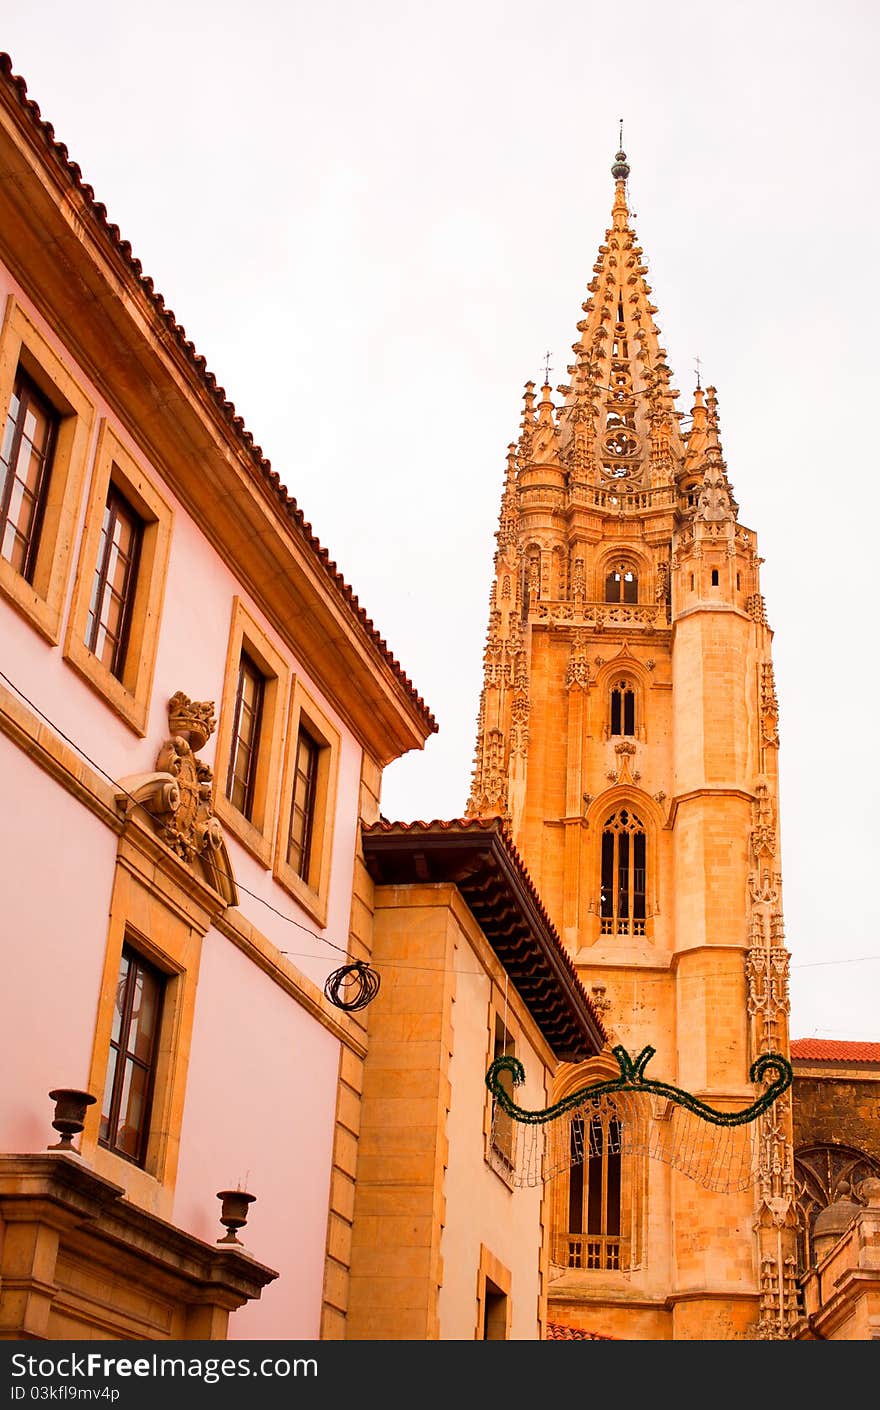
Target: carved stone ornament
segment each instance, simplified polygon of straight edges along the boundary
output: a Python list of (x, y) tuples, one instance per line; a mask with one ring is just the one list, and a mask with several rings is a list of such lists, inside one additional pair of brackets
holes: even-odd
[(220, 823), (212, 809), (213, 773), (209, 766), (196, 757), (196, 752), (205, 746), (216, 725), (213, 702), (195, 702), (178, 690), (168, 702), (169, 737), (159, 749), (155, 771), (129, 776), (119, 781), (116, 799), (128, 817), (138, 804), (146, 811), (163, 842), (186, 863), (200, 862), (210, 883), (229, 904), (237, 904), (235, 885)]
[(768, 747), (779, 747), (778, 727), (778, 706), (775, 688), (773, 665), (771, 661), (763, 661), (761, 665), (760, 696), (761, 724), (762, 742)]
[(567, 666), (565, 680), (565, 686), (569, 689), (576, 686), (582, 689), (589, 684), (590, 678), (589, 664), (583, 646), (575, 645), (572, 649)]
[(767, 784), (761, 781), (755, 789), (756, 796), (753, 805), (753, 825), (750, 836), (751, 849), (755, 858), (760, 861), (762, 857), (774, 857), (776, 850), (776, 840), (775, 817), (773, 804)]
[(638, 782), (639, 775), (631, 771), (637, 749), (634, 744), (628, 741), (623, 741), (613, 746), (618, 761), (616, 770), (608, 773), (608, 777), (618, 784)]
[(707, 469), (699, 496), (695, 519), (711, 524), (719, 524), (734, 519), (729, 492), (722, 468), (717, 465), (710, 465)]

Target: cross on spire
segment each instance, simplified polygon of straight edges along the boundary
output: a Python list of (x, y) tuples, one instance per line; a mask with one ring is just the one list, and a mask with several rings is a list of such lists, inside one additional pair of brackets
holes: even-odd
[(544, 384), (549, 386), (549, 376), (551, 371), (553, 370), (549, 362), (550, 356), (550, 352), (548, 349), (544, 356)]

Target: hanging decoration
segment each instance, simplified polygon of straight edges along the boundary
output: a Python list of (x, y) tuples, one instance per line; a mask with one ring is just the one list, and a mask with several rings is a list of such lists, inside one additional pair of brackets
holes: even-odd
[(324, 993), (329, 1002), (339, 1009), (349, 1012), (362, 1010), (374, 999), (380, 988), (380, 976), (364, 961), (359, 960), (334, 970), (327, 978), (324, 987)]
[(645, 1069), (656, 1049), (647, 1045), (634, 1060), (621, 1045), (612, 1050), (619, 1066), (619, 1076), (590, 1083), (540, 1111), (520, 1108), (510, 1093), (525, 1082), (525, 1072), (519, 1060), (506, 1054), (492, 1063), (484, 1080), (493, 1098), (492, 1148), (508, 1179), (516, 1185), (536, 1185), (593, 1156), (609, 1152), (608, 1133), (614, 1131), (614, 1154), (644, 1154), (669, 1164), (707, 1188), (726, 1191), (748, 1188), (757, 1172), (757, 1152), (753, 1136), (754, 1122), (792, 1085), (792, 1065), (778, 1053), (763, 1053), (751, 1066), (748, 1079), (755, 1084), (772, 1079), (750, 1105), (733, 1111), (718, 1110), (680, 1087), (645, 1076)]

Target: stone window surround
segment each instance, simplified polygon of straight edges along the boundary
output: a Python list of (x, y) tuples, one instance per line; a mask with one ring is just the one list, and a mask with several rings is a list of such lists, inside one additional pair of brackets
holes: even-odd
[(33, 627), (53, 645), (58, 645), (83, 484), (96, 409), (66, 363), (57, 355), (13, 295), (9, 295), (0, 338), (0, 427), (5, 426), (12, 389), (20, 366), (60, 416), (51, 464), (40, 533), (31, 581), (24, 578), (9, 562), (0, 558), (0, 591)]
[[(141, 738), (145, 736), (159, 637), (171, 539), (173, 511), (104, 418), (101, 422), (72, 603), (64, 645), (65, 658), (97, 693)], [(86, 645), (89, 607), (98, 555), (105, 504), (112, 483), (141, 518), (143, 527), (125, 663), (120, 680)]]
[[(323, 928), (327, 923), (332, 849), (341, 741), (339, 733), (297, 677), (294, 681), (291, 695), (277, 831), (274, 868), (275, 878)], [(319, 746), (317, 781), (315, 790), (310, 858), (307, 878), (300, 877), (287, 861), (288, 828), (292, 803), (298, 738), (301, 726), (305, 728)]]
[[(523, 1053), (523, 1036), (515, 1015), (505, 1000), (505, 992), (499, 986), (496, 980), (491, 980), (491, 991), (489, 1000), (487, 1020), (487, 1034), (488, 1040), (485, 1072), (495, 1059), (496, 1034), (499, 1024), (503, 1026), (508, 1040), (508, 1053), (514, 1057)], [(512, 1141), (509, 1172), (504, 1170), (504, 1153), (493, 1147), (493, 1114), (494, 1100), (487, 1088), (484, 1106), (484, 1161), (506, 1187), (513, 1191), (518, 1132), (517, 1123), (511, 1119), (511, 1133)]]
[[(214, 770), (215, 782), (214, 810), (225, 826), (267, 869), (271, 868), (275, 846), (285, 707), (288, 695), (290, 671), (287, 663), (237, 594), (233, 599), (229, 639), (220, 709)], [(244, 650), (265, 677), (252, 811), (249, 819), (226, 797), (225, 784), (231, 747), (240, 659)]]
[[(205, 920), (187, 899), (157, 877), (141, 848), (121, 840), (110, 906), (110, 916), (87, 1089), (99, 1098), (88, 1113), (81, 1141), (81, 1152), (97, 1173), (126, 1187), (127, 1197), (167, 1218), (171, 1218), (195, 1007), (196, 992)], [(112, 1022), (123, 945), (127, 945), (166, 976), (156, 1056), (150, 1124), (142, 1167), (98, 1143), (101, 1101), (105, 1086)]]
[(482, 1242), (480, 1248), (480, 1258), (477, 1276), (475, 1340), (483, 1340), (482, 1334), (488, 1283), (493, 1284), (505, 1297), (505, 1326), (504, 1337), (499, 1339), (509, 1340), (510, 1336), (512, 1305), (511, 1299), (512, 1281), (511, 1273), (491, 1252)]

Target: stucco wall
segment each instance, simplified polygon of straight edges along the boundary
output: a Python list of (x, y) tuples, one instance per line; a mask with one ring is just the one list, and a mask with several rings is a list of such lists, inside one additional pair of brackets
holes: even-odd
[[(542, 1186), (513, 1188), (487, 1163), (484, 1118), (488, 1095), (485, 1083), (489, 1040), (490, 982), (464, 929), (460, 927), (454, 950), (455, 992), (452, 1021), (454, 1039), (449, 1068), (452, 1104), (448, 1115), (449, 1156), (446, 1177), (446, 1219), (441, 1240), (444, 1277), (439, 1296), (440, 1339), (471, 1339), (475, 1338), (477, 1283), (482, 1244), (511, 1273), (509, 1339), (526, 1340), (538, 1338), (539, 1282)], [(524, 1036), (512, 1009), (500, 1014), (508, 1029), (518, 1029), (516, 1053), (525, 1068), (526, 1084), (517, 1090), (517, 1103), (530, 1110), (545, 1106), (543, 1062)], [(534, 1136), (531, 1128), (518, 1127), (515, 1138), (519, 1143)]]
[[(167, 701), (179, 689), (195, 700), (221, 701), (233, 602), (238, 594), (296, 676), (300, 678), (341, 735), (327, 935), (344, 948), (348, 928), (361, 752), (355, 738), (310, 678), (307, 667), (288, 648), (151, 463), (13, 279), (0, 266), (0, 309), (12, 292), (47, 343), (72, 374), (94, 406), (95, 417), (88, 456), (89, 471), (95, 452), (100, 421), (103, 416), (173, 512), (171, 540), (155, 669), (145, 735), (142, 739), (66, 661), (63, 649), (86, 511), (89, 473), (80, 498), (59, 645), (52, 647), (5, 602), (0, 603), (3, 623), (3, 672), (103, 772), (115, 779), (153, 769), (159, 748), (168, 735)], [(242, 895), (242, 911), (281, 948), (299, 951), (298, 964), (317, 983), (338, 963), (338, 953), (304, 939), (302, 933), (274, 917), (268, 907)], [(242, 885), (314, 930), (317, 924), (234, 837), (227, 836), (231, 860)], [(217, 732), (199, 754), (205, 763), (214, 766)]]
[(337, 1040), (311, 1018), (223, 936), (212, 929), (203, 944), (173, 1220), (210, 1243), (223, 1234), (216, 1191), (240, 1186), (257, 1196), (241, 1238), (250, 1255), (278, 1270), (280, 1279), (265, 1289), (259, 1302), (248, 1304), (230, 1317), (229, 1335), (240, 1338), (312, 1339), (318, 1337), (322, 1288), (339, 1047)]
[(47, 1092), (57, 1087), (83, 1088), (87, 1086), (106, 935), (108, 906), (116, 848), (116, 836), (0, 733), (0, 769), (7, 806), (0, 810), (0, 855), (3, 859), (3, 976), (0, 997), (0, 1149), (10, 1152), (39, 1152), (60, 1139), (50, 1126), (55, 1110)]

